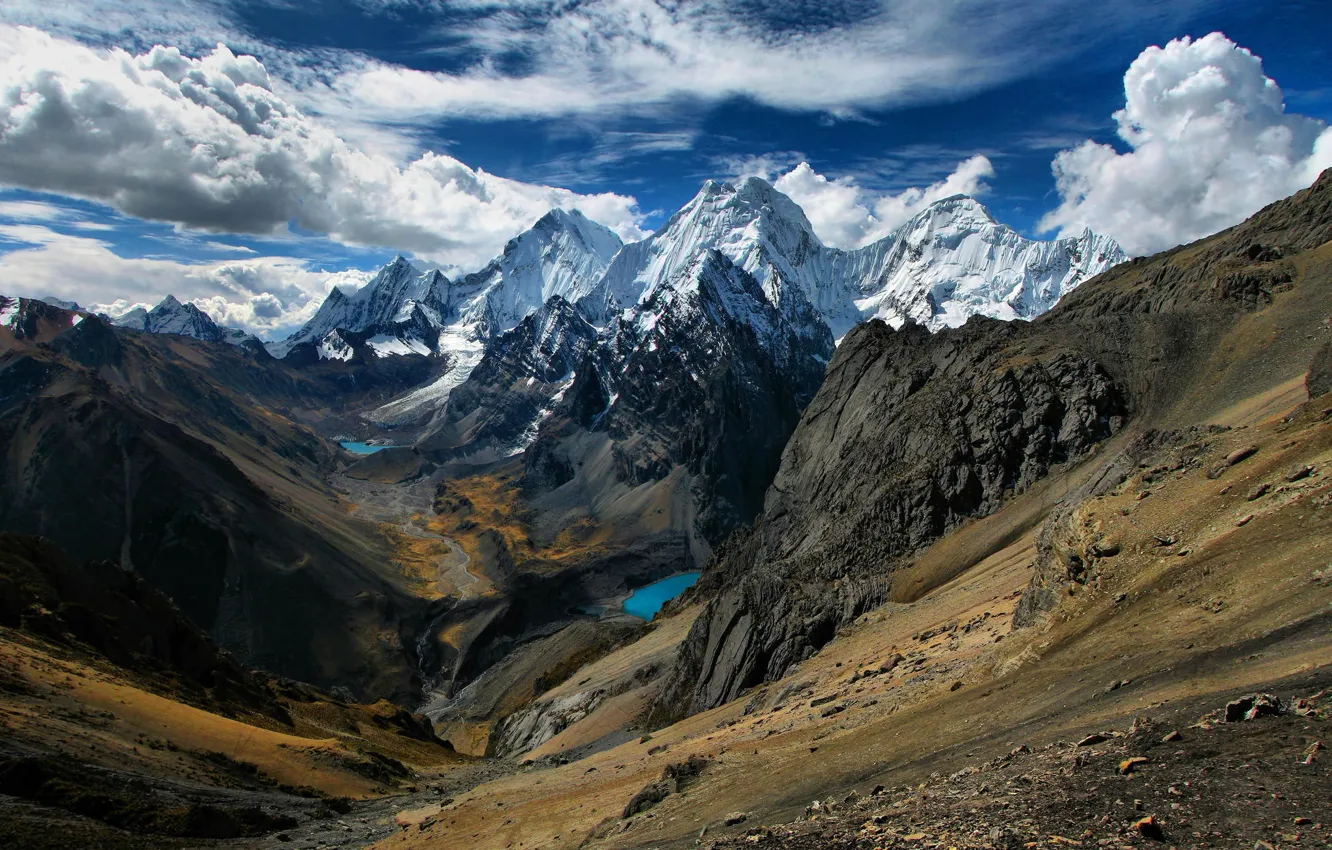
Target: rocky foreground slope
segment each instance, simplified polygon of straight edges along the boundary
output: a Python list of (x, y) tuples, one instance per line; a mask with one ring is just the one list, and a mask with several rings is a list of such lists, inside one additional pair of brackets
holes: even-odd
[[(1092, 846), (1319, 846), (1332, 817), (1326, 801), (1332, 782), (1325, 746), (1331, 730), (1323, 695), (1313, 716), (1264, 717), (1220, 731), (1191, 727), (1249, 693), (1271, 692), (1287, 707), (1332, 688), (1332, 580), (1320, 555), (1332, 542), (1332, 397), (1308, 398), (1301, 373), (1222, 410), (1206, 427), (1173, 431), (1133, 445), (1129, 475), (1100, 496), (1084, 496), (1112, 453), (1051, 476), (989, 517), (966, 524), (929, 548), (902, 576), (925, 579), (964, 565), (952, 579), (906, 602), (890, 601), (862, 615), (781, 679), (748, 689), (737, 699), (663, 727), (644, 724), (641, 709), (664, 684), (652, 674), (666, 643), (682, 640), (698, 603), (655, 625), (652, 634), (572, 674), (536, 704), (563, 729), (525, 753), (520, 773), (425, 807), (405, 805), (403, 833), (379, 846), (443, 848), (462, 837), (473, 847), (685, 848), (712, 842), (782, 847), (1059, 846), (1062, 838)], [(1076, 554), (1083, 568), (1060, 580), (1055, 606), (1030, 621), (1021, 613), (1036, 578), (1073, 560), (1046, 560), (1052, 551)], [(1070, 536), (1055, 551), (1046, 546), (1040, 526), (1061, 503), (1078, 505)], [(1165, 844), (1135, 827), (1150, 815)], [(535, 731), (544, 721), (528, 714), (521, 726)]]

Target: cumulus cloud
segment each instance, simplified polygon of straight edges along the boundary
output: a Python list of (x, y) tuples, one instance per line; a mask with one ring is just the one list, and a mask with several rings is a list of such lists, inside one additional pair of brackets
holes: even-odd
[(95, 238), (60, 233), (40, 224), (0, 225), (0, 241), (22, 244), (18, 249), (0, 255), (0, 280), (6, 281), (3, 294), (42, 298), (51, 295), (87, 304), (90, 309), (116, 316), (136, 306), (152, 307), (168, 293), (195, 304), (224, 325), (239, 327), (267, 338), (282, 338), (309, 319), (335, 285), (351, 291), (367, 282), (374, 272), (357, 270), (326, 272), (311, 269), (306, 261), (289, 257), (260, 257), (229, 261), (193, 264), (154, 258), (127, 258), (119, 256), (107, 242)]
[(1322, 170), (1332, 166), (1332, 130), (1319, 120), (1286, 112), (1281, 88), (1264, 74), (1261, 59), (1217, 32), (1200, 39), (1183, 38), (1143, 51), (1125, 74), (1126, 107), (1113, 115), (1127, 152), (1090, 141), (1059, 153), (1052, 164), (1062, 204), (1040, 221), (1041, 229), (1075, 232), (1087, 227), (1115, 238), (1130, 254), (1151, 254), (1207, 235), (1236, 224), (1265, 205), (1310, 185)]
[[(989, 190), (984, 180), (995, 175), (992, 164), (984, 155), (976, 155), (964, 161), (946, 178), (924, 188), (909, 188), (897, 193), (878, 193), (863, 187), (852, 177), (830, 179), (818, 173), (805, 161), (774, 180), (774, 185), (802, 207), (821, 240), (832, 246), (847, 249), (858, 248), (883, 238), (894, 229), (938, 200), (958, 194), (977, 196)], [(748, 164), (761, 170), (767, 162), (755, 159)], [(759, 171), (750, 171), (758, 176), (769, 176)]]
[(0, 27), (0, 183), (94, 199), (131, 215), (216, 232), (268, 234), (283, 232), (290, 223), (346, 243), (408, 251), (448, 267), (477, 268), (500, 251), (506, 241), (553, 207), (576, 208), (630, 239), (640, 237), (635, 200), (618, 194), (581, 195), (568, 190), (505, 179), (431, 151), (402, 166), (386, 156), (359, 150), (277, 94), (263, 64), (220, 45), (199, 60), (162, 45), (140, 54), (90, 48), (28, 28)]

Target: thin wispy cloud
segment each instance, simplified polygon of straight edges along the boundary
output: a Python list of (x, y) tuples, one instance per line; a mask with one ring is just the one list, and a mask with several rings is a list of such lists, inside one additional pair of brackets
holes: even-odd
[[(884, 2), (675, 3), (652, 0), (584, 0), (566, 3), (517, 2), (477, 4), (479, 14), (469, 21), (449, 21), (449, 36), (461, 40), (481, 58), (456, 72), (425, 71), (373, 62), (341, 75), (314, 98), (330, 115), (344, 110), (392, 121), (448, 114), (500, 118), (656, 111), (687, 102), (715, 103), (740, 96), (768, 106), (853, 118), (862, 110), (959, 97), (1040, 71), (1072, 50), (1083, 50), (1125, 25), (1086, 16), (1087, 3), (1074, 0), (996, 4), (974, 0), (945, 4), (915, 0)], [(1156, 4), (1126, 0), (1122, 20), (1178, 13), (1181, 3), (1163, 13)], [(503, 59), (520, 55), (529, 73), (509, 74)], [(1035, 29), (1047, 35), (1039, 44), (1020, 36)]]

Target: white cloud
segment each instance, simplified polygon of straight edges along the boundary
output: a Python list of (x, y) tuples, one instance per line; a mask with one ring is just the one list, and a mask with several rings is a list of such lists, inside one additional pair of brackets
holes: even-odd
[[(1087, 15), (1088, 0), (1018, 0), (998, 6), (988, 0), (819, 0), (770, 0), (760, 3), (725, 0), (572, 0), (565, 2), (512, 0), (465, 4), (478, 11), (470, 18), (453, 18), (439, 28), (453, 56), (461, 43), (481, 58), (459, 71), (425, 71), (368, 60), (337, 75), (309, 96), (322, 112), (393, 121), (419, 121), (443, 115), (501, 118), (655, 112), (742, 97), (773, 107), (854, 119), (863, 110), (957, 97), (1018, 79), (1149, 20), (1174, 20), (1198, 0), (1177, 0), (1167, 9), (1144, 0), (1121, 0), (1115, 16)], [(512, 71), (514, 56), (522, 57), (520, 74)]]
[(375, 272), (358, 270), (327, 272), (311, 270), (305, 260), (288, 257), (263, 257), (195, 264), (152, 258), (124, 258), (115, 253), (109, 243), (93, 238), (59, 233), (39, 224), (0, 225), (0, 239), (25, 245), (0, 256), (0, 280), (6, 281), (4, 294), (37, 297), (51, 295), (81, 302), (93, 310), (116, 316), (136, 306), (152, 307), (168, 293), (196, 304), (222, 324), (240, 327), (262, 336), (281, 338), (310, 318), (335, 285), (351, 290), (365, 283)]
[(22, 221), (44, 221), (51, 222), (63, 220), (68, 216), (68, 211), (57, 205), (41, 201), (19, 200), (0, 201), (0, 219), (10, 219)]
[(1332, 130), (1319, 120), (1285, 112), (1283, 93), (1277, 83), (1264, 75), (1261, 59), (1217, 32), (1195, 41), (1185, 38), (1145, 50), (1132, 64), (1125, 76), (1126, 106), (1114, 115), (1119, 135), (1130, 149), (1122, 154), (1110, 146), (1089, 141), (1058, 154), (1052, 163), (1062, 204), (1042, 219), (1041, 229), (1074, 232), (1086, 227), (1113, 237), (1131, 254), (1149, 254), (1208, 235), (1237, 223), (1264, 206), (1311, 184), (1321, 170), (1332, 166)]
[(90, 220), (84, 215), (76, 210), (43, 201), (29, 200), (0, 200), (0, 224), (6, 221), (30, 223), (39, 222), (61, 225), (84, 231), (113, 231), (116, 227), (109, 223)]
[(216, 241), (204, 241), (201, 246), (208, 249), (219, 252), (237, 253), (244, 254), (253, 254), (258, 253), (253, 249), (247, 246), (233, 245)]
[(505, 242), (553, 207), (577, 208), (628, 238), (640, 237), (635, 200), (618, 194), (581, 195), (567, 190), (506, 179), (470, 167), (449, 156), (428, 152), (403, 166), (383, 155), (360, 151), (276, 93), (265, 67), (253, 57), (237, 56), (221, 45), (199, 60), (160, 45), (138, 56), (119, 49), (97, 50), (30, 29), (0, 26), (0, 183), (100, 200), (127, 214), (215, 232), (280, 234), (290, 222), (345, 243), (408, 251), (449, 267), (477, 268), (501, 250)]
[[(862, 187), (853, 177), (830, 179), (818, 173), (805, 161), (778, 178), (773, 184), (802, 207), (821, 240), (832, 246), (847, 249), (858, 248), (883, 238), (894, 229), (938, 200), (959, 194), (977, 196), (988, 190), (984, 180), (995, 175), (991, 162), (985, 156), (977, 155), (962, 162), (948, 177), (924, 188), (909, 188), (897, 193), (878, 193)], [(748, 163), (753, 168), (762, 168), (768, 163), (757, 159)], [(761, 171), (750, 171), (758, 176), (769, 176)]]

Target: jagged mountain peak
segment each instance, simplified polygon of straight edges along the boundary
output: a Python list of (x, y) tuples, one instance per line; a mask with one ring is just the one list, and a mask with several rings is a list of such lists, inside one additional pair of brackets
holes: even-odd
[(1006, 226), (999, 223), (990, 212), (987, 207), (974, 197), (966, 194), (957, 194), (935, 201), (913, 217), (909, 222), (948, 220), (981, 226), (988, 225)]
[(595, 295), (601, 302), (588, 310), (609, 315), (633, 305), (689, 267), (702, 251), (717, 249), (756, 278), (774, 301), (781, 301), (779, 290), (784, 284), (801, 284), (798, 267), (810, 254), (823, 248), (804, 212), (793, 200), (760, 178), (749, 178), (737, 184), (708, 180), (698, 194), (658, 230), (646, 239), (626, 247), (615, 257)]
[(334, 350), (323, 343), (333, 331), (385, 338), (380, 341), (388, 353), (434, 351), (438, 327), (442, 324), (442, 303), (450, 281), (437, 269), (423, 270), (399, 254), (356, 291), (350, 294), (337, 287), (332, 289), (314, 316), (301, 328), (285, 340), (266, 346), (273, 356), (282, 357), (299, 345), (312, 343), (321, 354)]
[(188, 301), (183, 302), (170, 293), (149, 311), (139, 306), (110, 320), (116, 326), (157, 334), (171, 334), (191, 337), (210, 342), (224, 342), (239, 345), (254, 339), (253, 335), (239, 329), (226, 327), (219, 324), (206, 312)]
[(556, 229), (568, 229), (582, 232), (603, 230), (614, 233), (609, 229), (587, 217), (582, 211), (577, 209), (567, 210), (556, 206), (540, 218), (530, 230), (537, 231), (548, 231)]
[[(597, 281), (623, 243), (615, 233), (577, 210), (554, 209), (541, 217), (531, 228), (508, 241), (501, 255), (481, 270), (452, 281), (437, 269), (423, 270), (399, 254), (354, 294), (333, 290), (312, 319), (285, 341), (269, 345), (270, 352), (279, 358), (301, 343), (320, 344), (333, 330), (385, 338), (384, 353), (421, 352), (421, 343), (436, 354), (462, 346), (467, 350), (511, 328), (555, 294), (575, 302)], [(435, 343), (442, 336), (449, 344)], [(403, 345), (386, 345), (395, 339)], [(460, 382), (466, 375), (454, 376)]]
[(532, 227), (507, 243), (503, 253), (480, 271), (463, 278), (451, 287), (446, 312), (460, 324), (471, 328), (478, 338), (489, 338), (514, 327), (525, 317), (557, 295), (572, 303), (585, 299), (623, 245), (622, 240), (610, 229), (588, 218), (581, 211), (556, 208), (550, 211)]
[(774, 222), (790, 222), (799, 230), (814, 237), (814, 230), (804, 211), (795, 201), (762, 178), (753, 175), (736, 183), (707, 180), (699, 192), (662, 230), (669, 230), (677, 219), (699, 214), (714, 216), (720, 212), (723, 220), (719, 223), (732, 228), (765, 219), (759, 225), (771, 227)]
[[(733, 261), (717, 248), (706, 248), (692, 262), (666, 284), (670, 288), (685, 292), (695, 292), (723, 299), (729, 296), (744, 296), (757, 305), (771, 306), (763, 290), (752, 277), (739, 269)], [(735, 311), (727, 310), (735, 315)]]
[(414, 272), (420, 274), (421, 270), (417, 269), (408, 258), (401, 254), (396, 254), (392, 260), (384, 267), (384, 272), (405, 273), (410, 273)]
[[(557, 207), (544, 214), (532, 227), (510, 240), (506, 245), (503, 254), (479, 273), (483, 275), (498, 264), (502, 264), (514, 254), (525, 252), (543, 254), (551, 252), (566, 252), (571, 248), (576, 251), (587, 251), (602, 257), (607, 261), (622, 247), (623, 242), (614, 231), (590, 219), (579, 210), (567, 210)], [(531, 261), (531, 256), (519, 258), (519, 262)]]

